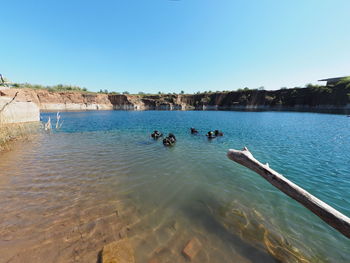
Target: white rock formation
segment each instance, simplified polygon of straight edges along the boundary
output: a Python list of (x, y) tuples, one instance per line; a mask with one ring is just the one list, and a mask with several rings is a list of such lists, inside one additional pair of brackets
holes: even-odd
[(0, 99), (0, 124), (10, 123), (33, 122), (40, 120), (40, 112), (39, 108), (35, 103), (26, 101), (18, 101), (10, 97), (5, 97), (1, 96)]

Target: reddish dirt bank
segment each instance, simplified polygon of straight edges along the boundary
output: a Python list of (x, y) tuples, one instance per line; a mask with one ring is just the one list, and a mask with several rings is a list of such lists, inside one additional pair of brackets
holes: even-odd
[(17, 91), (18, 93), (16, 100), (33, 102), (42, 110), (104, 110), (113, 109), (136, 110), (186, 110), (190, 109), (205, 110), (217, 109), (230, 110), (284, 110), (313, 111), (334, 110), (346, 113), (350, 111), (350, 85), (336, 85), (331, 87), (325, 86), (311, 87), (305, 88), (283, 89), (274, 91), (256, 90), (244, 90), (228, 92), (206, 93), (190, 95), (174, 94), (148, 95), (122, 95), (102, 94), (78, 92), (54, 92), (46, 90), (20, 89), (9, 89), (0, 91), (0, 96), (12, 97)]

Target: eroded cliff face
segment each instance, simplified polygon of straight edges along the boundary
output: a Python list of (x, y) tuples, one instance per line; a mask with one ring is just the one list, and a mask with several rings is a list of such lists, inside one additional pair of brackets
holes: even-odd
[(52, 111), (75, 110), (109, 110), (113, 109), (118, 110), (181, 110), (192, 108), (181, 99), (181, 95), (152, 95), (148, 96), (134, 95), (121, 95), (99, 94), (76, 92), (52, 92), (45, 90), (21, 89), (7, 89), (2, 91), (0, 95), (4, 97), (11, 97), (18, 92), (18, 98), (22, 101), (29, 101), (35, 103), (42, 110)]
[(191, 108), (191, 106), (184, 103), (181, 99), (181, 95), (109, 95), (109, 98), (115, 109), (122, 109), (145, 110), (185, 110)]
[(108, 94), (96, 94), (73, 92), (51, 92), (44, 90), (28, 90), (27, 93), (40, 108), (42, 110), (108, 110), (112, 109), (119, 110), (184, 110), (192, 107), (181, 100), (181, 95), (126, 95), (118, 94), (114, 95)]
[(326, 111), (326, 112), (331, 111), (343, 113), (350, 113), (350, 85), (346, 86), (339, 85), (332, 87), (304, 88), (284, 89), (272, 91), (258, 90), (246, 90), (205, 94), (185, 95), (180, 98), (182, 104), (192, 106), (196, 109), (201, 110), (281, 110), (304, 111), (315, 111), (319, 112)]
[(106, 95), (102, 94), (93, 94), (73, 92), (59, 92), (59, 93), (40, 90), (36, 94), (38, 100), (38, 104), (41, 110), (106, 110), (113, 109), (113, 106)]
[(19, 99), (33, 102), (42, 110), (104, 110), (113, 109), (113, 106), (109, 99), (107, 95), (103, 94), (95, 94), (75, 92), (52, 92), (45, 90), (21, 89), (9, 89), (1, 91), (2, 96), (12, 97), (17, 91), (19, 94)]
[(337, 86), (332, 88), (324, 87), (316, 90), (311, 88), (285, 89), (273, 91), (257, 90), (244, 90), (238, 91), (188, 95), (176, 94), (146, 95), (119, 95), (73, 92), (53, 92), (46, 90), (20, 89), (8, 89), (0, 91), (0, 96), (7, 97), (13, 97), (16, 92), (18, 92), (18, 101), (23, 101), (35, 103), (42, 110), (54, 111), (71, 110), (109, 110), (113, 109), (118, 110), (189, 110), (193, 109), (202, 110), (292, 110), (309, 111), (338, 110), (342, 112), (350, 112), (350, 87), (344, 86)]
[[(27, 98), (23, 92), (7, 89), (9, 90), (0, 90), (0, 124), (18, 123), (27, 122), (35, 122), (39, 121), (40, 117), (40, 110), (37, 104), (34, 103), (31, 99)], [(7, 94), (4, 93), (7, 92)]]

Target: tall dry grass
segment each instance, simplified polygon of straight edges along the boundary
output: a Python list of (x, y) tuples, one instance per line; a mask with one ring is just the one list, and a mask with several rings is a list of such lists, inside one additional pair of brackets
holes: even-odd
[(41, 123), (16, 123), (12, 124), (0, 124), (0, 151), (9, 149), (10, 147), (11, 142), (15, 141), (16, 140), (23, 140), (30, 139), (31, 136), (38, 133), (42, 127)]

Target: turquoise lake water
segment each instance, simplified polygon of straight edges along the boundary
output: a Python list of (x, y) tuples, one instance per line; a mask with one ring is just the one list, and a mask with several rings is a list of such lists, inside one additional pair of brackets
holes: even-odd
[[(343, 115), (287, 112), (180, 111), (94, 111), (90, 112), (61, 112), (63, 123), (61, 130), (48, 134), (42, 134), (27, 146), (5, 154), (5, 163), (0, 164), (0, 171), (10, 179), (1, 185), (0, 191), (1, 205), (7, 215), (0, 227), (12, 228), (11, 221), (22, 227), (21, 235), (5, 232), (13, 249), (5, 254), (10, 258), (27, 242), (33, 246), (42, 239), (32, 237), (33, 232), (39, 237), (41, 232), (33, 229), (53, 229), (52, 218), (61, 223), (77, 216), (95, 241), (101, 219), (101, 229), (113, 229), (113, 225), (105, 215), (111, 208), (129, 226), (127, 235), (135, 251), (136, 262), (146, 262), (154, 258), (162, 262), (187, 262), (180, 251), (191, 238), (197, 238), (203, 246), (193, 262), (350, 262), (350, 240), (344, 237), (306, 209), (276, 189), (258, 175), (231, 161), (225, 156), (229, 148), (241, 149), (246, 145), (256, 158), (282, 174), (317, 197), (331, 205), (346, 215), (350, 217), (350, 119)], [(165, 134), (173, 132), (178, 140), (174, 147), (168, 148), (149, 137), (152, 130), (158, 130)], [(211, 140), (206, 139), (205, 132), (219, 128), (225, 136)], [(14, 220), (16, 213), (12, 207), (22, 208), (22, 218)], [(45, 121), (50, 116), (55, 121), (55, 113), (42, 113), (41, 118)], [(191, 135), (189, 131), (190, 126), (199, 129), (199, 135)], [(60, 247), (62, 255), (51, 254), (63, 260), (64, 248)], [(100, 243), (90, 251), (98, 251)], [(85, 241), (90, 242), (88, 233)], [(94, 224), (89, 231), (89, 224)]]

